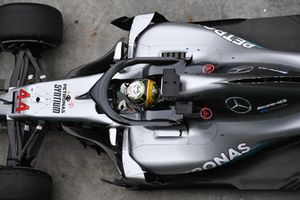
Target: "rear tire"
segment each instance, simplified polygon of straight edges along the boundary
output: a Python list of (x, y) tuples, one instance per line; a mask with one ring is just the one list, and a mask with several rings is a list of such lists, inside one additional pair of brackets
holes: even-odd
[(52, 178), (47, 174), (41, 171), (36, 170), (31, 168), (0, 168), (0, 200), (52, 200)]
[(2, 43), (20, 41), (27, 41), (31, 43), (44, 43), (50, 46), (56, 46), (60, 44), (62, 40), (62, 35), (63, 27), (62, 16), (59, 10), (48, 5), (32, 3), (13, 3), (11, 4), (5, 4), (0, 7), (0, 42)]

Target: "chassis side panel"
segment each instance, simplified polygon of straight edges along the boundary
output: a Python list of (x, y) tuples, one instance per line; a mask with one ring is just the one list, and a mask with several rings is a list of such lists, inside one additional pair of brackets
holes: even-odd
[(300, 147), (299, 138), (294, 138), (291, 140), (285, 141), (282, 143), (278, 143), (276, 149), (266, 149), (259, 152), (250, 157), (211, 170), (182, 175), (164, 176), (149, 174), (146, 175), (147, 181), (151, 182), (155, 180), (163, 186), (173, 187), (182, 186), (220, 187), (231, 187), (243, 190), (296, 190), (300, 188), (299, 171), (300, 162), (298, 158), (299, 157)]

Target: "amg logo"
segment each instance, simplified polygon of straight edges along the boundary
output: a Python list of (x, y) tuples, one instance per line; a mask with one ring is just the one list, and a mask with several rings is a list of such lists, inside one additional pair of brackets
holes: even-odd
[(287, 103), (287, 99), (284, 99), (280, 100), (276, 102), (271, 103), (263, 106), (259, 106), (257, 109), (257, 110), (268, 109), (268, 108), (277, 106), (283, 104)]
[(204, 170), (215, 168), (215, 167), (220, 166), (229, 162), (235, 159), (243, 154), (248, 153), (251, 149), (246, 143), (242, 143), (237, 146), (237, 150), (236, 150), (233, 148), (228, 149), (228, 154), (222, 153), (218, 157), (214, 157), (212, 160), (207, 162), (202, 165), (202, 167), (196, 168), (188, 172), (198, 172)]
[(59, 85), (61, 84), (56, 84), (54, 85), (53, 102), (53, 108), (52, 112), (55, 113), (59, 114), (60, 113), (65, 113), (66, 103), (66, 99), (65, 101), (67, 90), (67, 84)]

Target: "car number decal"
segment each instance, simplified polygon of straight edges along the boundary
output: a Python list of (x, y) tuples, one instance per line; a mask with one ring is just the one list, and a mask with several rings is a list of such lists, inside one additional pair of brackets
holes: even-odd
[(17, 97), (18, 101), (18, 107), (16, 109), (17, 112), (20, 113), (23, 111), (31, 109), (30, 108), (28, 105), (21, 101), (24, 100), (22, 99), (28, 98), (30, 97), (30, 93), (29, 93), (26, 91), (22, 89), (20, 89), (19, 94)]

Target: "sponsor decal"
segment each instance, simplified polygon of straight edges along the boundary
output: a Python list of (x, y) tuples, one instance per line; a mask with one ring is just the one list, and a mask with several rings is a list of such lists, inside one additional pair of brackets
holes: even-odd
[(54, 85), (53, 100), (53, 107), (52, 112), (57, 114), (61, 113), (65, 113), (66, 111), (66, 104), (67, 88), (67, 84), (56, 84)]
[(16, 109), (17, 112), (20, 113), (23, 111), (28, 110), (31, 108), (26, 104), (22, 102), (23, 99), (28, 98), (30, 97), (30, 93), (29, 93), (26, 91), (22, 89), (20, 89), (19, 94), (17, 97), (18, 101), (18, 107)]
[(229, 109), (233, 112), (240, 114), (245, 114), (251, 111), (252, 107), (250, 102), (246, 99), (241, 97), (231, 97), (226, 99), (225, 103), (228, 108)]
[(218, 35), (224, 39), (236, 45), (241, 46), (246, 48), (250, 48), (257, 47), (256, 45), (245, 40), (232, 34), (226, 32), (221, 30), (205, 26), (202, 26), (205, 28), (209, 30), (213, 31)]
[(227, 72), (230, 74), (240, 74), (247, 73), (251, 72), (254, 68), (253, 66), (240, 66), (238, 67), (232, 68)]
[(266, 105), (265, 105), (257, 107), (257, 111), (259, 111), (263, 113), (263, 112), (267, 112), (278, 109), (285, 107), (286, 107), (288, 102), (287, 99), (283, 99)]
[(277, 69), (266, 67), (262, 66), (264, 67), (258, 67), (258, 69), (271, 71), (283, 74), (288, 74), (288, 71), (283, 70), (279, 69)]
[(68, 103), (68, 107), (71, 108), (75, 107), (74, 106), (74, 102), (73, 101), (69, 101)]
[(238, 145), (237, 148), (232, 148), (228, 149), (226, 153), (223, 152), (219, 154), (221, 155), (215, 157), (211, 160), (206, 162), (200, 167), (194, 169), (188, 172), (199, 172), (199, 171), (211, 169), (225, 164), (241, 156), (242, 155), (247, 153), (250, 152), (251, 148), (245, 143), (242, 143)]

